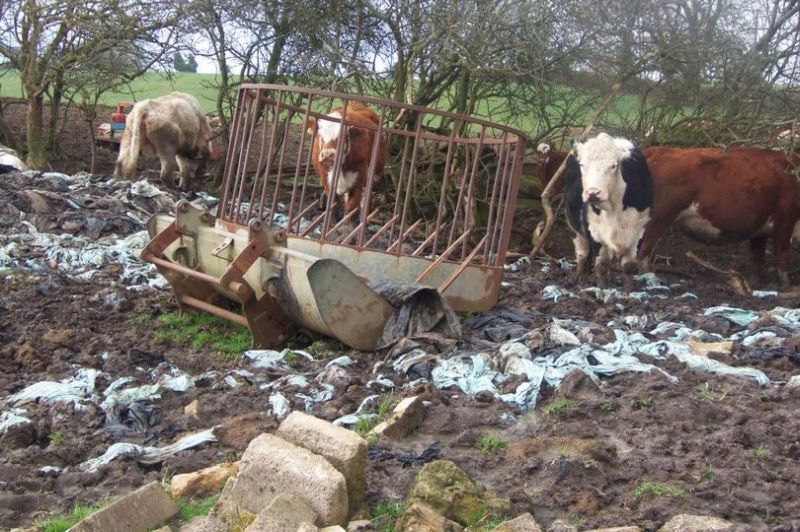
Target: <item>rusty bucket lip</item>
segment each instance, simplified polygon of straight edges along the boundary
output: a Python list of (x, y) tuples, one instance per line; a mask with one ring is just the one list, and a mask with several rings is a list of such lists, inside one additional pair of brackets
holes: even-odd
[(364, 95), (304, 87), (276, 84), (245, 83), (240, 86), (240, 90), (255, 90), (262, 89), (288, 92), (342, 99), (347, 100), (356, 100), (373, 104), (379, 106), (386, 106), (437, 115), (457, 120), (500, 130), (519, 137), (527, 143), (529, 139), (528, 135), (517, 129), (495, 122), (462, 114), (454, 113), (420, 105), (405, 103), (390, 99)]

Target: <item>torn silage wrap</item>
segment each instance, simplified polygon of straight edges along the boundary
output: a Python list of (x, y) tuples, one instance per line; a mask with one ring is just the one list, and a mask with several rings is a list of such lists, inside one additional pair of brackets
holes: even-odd
[(377, 344), (379, 350), (388, 348), (404, 338), (411, 338), (424, 333), (437, 335), (447, 339), (461, 339), (461, 327), (457, 316), (435, 288), (413, 283), (386, 279), (371, 283), (370, 288), (383, 297), (396, 309), (385, 325), (383, 333)]
[(160, 448), (154, 447), (148, 447), (130, 443), (116, 443), (110, 446), (102, 456), (80, 463), (78, 468), (93, 473), (117, 458), (122, 457), (134, 458), (142, 464), (156, 464), (177, 453), (207, 443), (212, 443), (218, 441), (211, 428), (204, 431), (186, 436), (171, 444)]
[(95, 382), (101, 372), (97, 370), (81, 368), (76, 373), (75, 377), (65, 379), (60, 382), (48, 381), (37, 382), (10, 396), (7, 401), (15, 406), (41, 401), (49, 403), (56, 402), (74, 403), (76, 409), (83, 409), (83, 401), (90, 398), (95, 389)]

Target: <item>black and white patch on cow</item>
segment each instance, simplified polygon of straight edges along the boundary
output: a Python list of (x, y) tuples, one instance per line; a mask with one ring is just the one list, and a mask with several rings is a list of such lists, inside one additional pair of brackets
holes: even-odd
[(636, 267), (637, 246), (643, 235), (653, 202), (653, 182), (648, 166), (640, 151), (628, 140), (602, 134), (584, 143), (575, 143), (574, 154), (568, 160), (565, 177), (566, 212), (568, 223), (575, 233), (574, 243), (579, 275), (584, 276), (588, 271), (590, 257), (596, 256), (596, 270), (599, 284), (607, 283), (606, 270), (611, 260), (621, 260), (627, 286), (632, 283), (630, 275)]

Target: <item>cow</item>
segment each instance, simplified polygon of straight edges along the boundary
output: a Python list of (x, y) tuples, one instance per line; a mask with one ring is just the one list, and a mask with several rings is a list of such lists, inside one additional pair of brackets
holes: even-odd
[[(335, 180), (336, 182), (335, 201), (343, 203), (344, 215), (349, 213), (361, 205), (364, 188), (367, 182), (371, 157), (379, 119), (376, 113), (361, 102), (352, 101), (347, 103), (346, 113), (343, 107), (336, 108), (324, 116), (341, 119), (345, 113), (344, 135), (342, 135), (342, 123), (321, 118), (317, 120), (309, 119), (307, 123), (308, 130), (313, 133), (312, 144), (312, 160), (314, 167), (322, 182), (325, 196), (329, 197)], [(372, 178), (377, 180), (382, 177), (387, 156), (386, 144), (382, 135), (378, 140), (377, 154)], [(339, 140), (344, 136), (344, 143), (341, 150), (338, 181), (333, 167)], [(363, 125), (372, 127), (357, 127)]]
[(126, 119), (126, 123), (120, 146), (120, 152), (115, 165), (115, 176), (130, 179), (134, 173), (140, 153), (150, 156), (158, 156), (161, 163), (160, 177), (163, 183), (169, 187), (175, 187), (173, 174), (176, 168), (180, 169), (180, 189), (186, 189), (190, 175), (190, 159), (200, 159), (194, 173), (197, 178), (204, 172), (210, 155), (209, 140), (211, 132), (207, 118), (202, 111), (196, 98), (188, 94), (175, 92), (168, 95), (153, 99), (144, 100), (135, 104)]
[(714, 148), (695, 148), (687, 149), (657, 146), (643, 149), (655, 183), (655, 205), (639, 251), (639, 259), (641, 267), (648, 268), (657, 242), (673, 223), (691, 237), (706, 243), (734, 243), (749, 240), (753, 264), (757, 273), (762, 273), (767, 237), (773, 237), (773, 252), (781, 287), (789, 286), (788, 268), (789, 250), (793, 231), (800, 216), (800, 185), (790, 171), (791, 164), (782, 152), (752, 148), (735, 148), (724, 151)]
[[(554, 149), (551, 143), (544, 142), (537, 145), (537, 164), (541, 190), (544, 190), (564, 160), (570, 154), (566, 151)], [(551, 196), (556, 196), (564, 191), (563, 179), (555, 185), (551, 191)]]
[(653, 206), (653, 181), (647, 164), (640, 150), (627, 139), (613, 137), (601, 132), (598, 136), (583, 143), (574, 143), (575, 156), (568, 156), (565, 174), (565, 193), (566, 215), (569, 226), (575, 233), (574, 243), (579, 279), (588, 274), (590, 257), (596, 256), (595, 266), (598, 283), (601, 287), (607, 284), (607, 269), (612, 259), (620, 259), (625, 279), (625, 287), (630, 290), (634, 284), (631, 275), (636, 269), (637, 246), (644, 233)]

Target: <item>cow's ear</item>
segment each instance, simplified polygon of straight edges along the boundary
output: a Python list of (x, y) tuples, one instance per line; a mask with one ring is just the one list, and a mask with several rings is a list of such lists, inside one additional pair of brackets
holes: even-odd
[(307, 133), (314, 133), (315, 131), (316, 126), (316, 122), (314, 119), (310, 118), (306, 120)]

